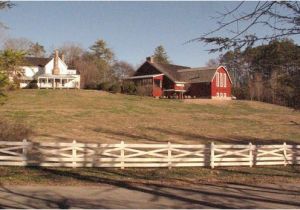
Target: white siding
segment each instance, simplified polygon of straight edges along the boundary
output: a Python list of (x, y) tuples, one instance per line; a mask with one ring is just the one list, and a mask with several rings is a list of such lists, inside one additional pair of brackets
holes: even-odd
[[(68, 74), (68, 70), (66, 65), (62, 62), (60, 58), (59, 57), (58, 64), (60, 70), (60, 74)], [(45, 74), (52, 74), (53, 67), (54, 63), (54, 59), (51, 59), (45, 67)]]
[(25, 77), (32, 77), (38, 73), (39, 71), (39, 67), (34, 67), (24, 66), (22, 67), (21, 67), (23, 71)]

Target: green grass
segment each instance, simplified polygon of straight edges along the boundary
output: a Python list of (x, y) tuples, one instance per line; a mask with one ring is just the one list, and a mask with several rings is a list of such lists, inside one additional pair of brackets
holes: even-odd
[(83, 185), (133, 183), (167, 184), (190, 185), (210, 183), (245, 183), (249, 184), (270, 183), (300, 183), (300, 166), (294, 167), (289, 166), (283, 167), (279, 166), (259, 167), (252, 168), (246, 167), (228, 167), (212, 169), (206, 168), (174, 168), (170, 170), (165, 168), (157, 168), (147, 169), (135, 168), (120, 170), (121, 169), (103, 168), (78, 168), (74, 169), (70, 168), (50, 168), (28, 167), (6, 167), (2, 166), (0, 169), (0, 183), (8, 185), (50, 185)]
[(250, 141), (263, 143), (274, 142), (293, 142), (300, 143), (300, 113), (288, 108), (259, 102), (241, 101), (218, 102), (214, 101), (196, 104), (185, 103), (178, 100), (160, 100), (147, 97), (132, 96), (117, 94), (110, 94), (97, 91), (73, 90), (20, 90), (9, 92), (6, 103), (0, 107), (0, 117), (25, 123), (33, 129), (34, 133), (30, 140), (39, 141), (71, 141), (75, 139), (79, 141), (106, 142), (117, 142), (123, 140), (127, 142), (153, 143), (170, 141), (176, 143), (206, 143), (210, 141), (223, 142), (246, 142)]

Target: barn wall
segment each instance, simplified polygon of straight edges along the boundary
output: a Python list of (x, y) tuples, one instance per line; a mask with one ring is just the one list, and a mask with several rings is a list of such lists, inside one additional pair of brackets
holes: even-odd
[[(219, 68), (217, 71), (220, 73), (225, 73), (226, 77), (226, 87), (217, 87), (217, 79), (216, 74), (214, 77), (212, 81), (211, 90), (211, 94), (212, 98), (220, 97), (220, 93), (221, 95), (222, 93), (224, 98), (224, 94), (226, 94), (226, 98), (231, 97), (231, 83), (229, 77), (227, 73), (224, 69), (225, 68)], [(219, 92), (219, 96), (218, 95)]]
[(211, 96), (211, 90), (210, 83), (193, 83), (189, 84), (186, 84), (186, 89), (187, 91), (185, 95), (192, 96), (190, 97), (205, 98), (210, 98)]

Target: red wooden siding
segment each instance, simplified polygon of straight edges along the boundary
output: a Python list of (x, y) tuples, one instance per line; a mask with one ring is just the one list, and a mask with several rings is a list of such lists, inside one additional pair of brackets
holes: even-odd
[(157, 76), (153, 78), (153, 97), (161, 97), (163, 94), (163, 90), (162, 86), (163, 82), (163, 75), (159, 75), (161, 76)]
[(186, 87), (187, 90), (186, 95), (193, 97), (202, 98), (210, 98), (211, 96), (211, 83), (194, 83), (190, 84), (187, 84)]
[[(219, 68), (218, 68), (216, 73), (212, 81), (211, 90), (211, 96), (213, 97), (217, 97), (219, 92), (219, 96), (223, 95), (224, 97), (226, 93), (226, 97), (231, 97), (231, 82), (228, 75), (227, 71), (222, 67), (221, 67)], [(222, 73), (220, 74), (225, 75), (226, 81), (226, 87), (224, 87), (224, 78), (223, 81), (222, 83), (219, 75), (219, 85), (217, 85), (217, 78), (218, 80), (217, 72)]]

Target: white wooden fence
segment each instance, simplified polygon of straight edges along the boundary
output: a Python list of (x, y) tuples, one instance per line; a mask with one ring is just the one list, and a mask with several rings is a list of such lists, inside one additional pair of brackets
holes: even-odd
[(286, 143), (275, 145), (253, 145), (250, 143), (247, 145), (221, 145), (212, 143), (208, 145), (203, 144), (195, 145), (171, 144), (170, 142), (166, 144), (126, 144), (122, 142), (118, 144), (105, 144), (79, 143), (75, 141), (71, 143), (35, 143), (24, 140), (19, 142), (8, 142), (0, 141), (0, 165), (21, 166), (38, 166), (61, 167), (117, 167), (121, 168), (132, 167), (198, 167), (209, 166), (212, 168), (219, 166), (239, 166), (276, 165), (300, 164), (300, 145), (287, 145)]

